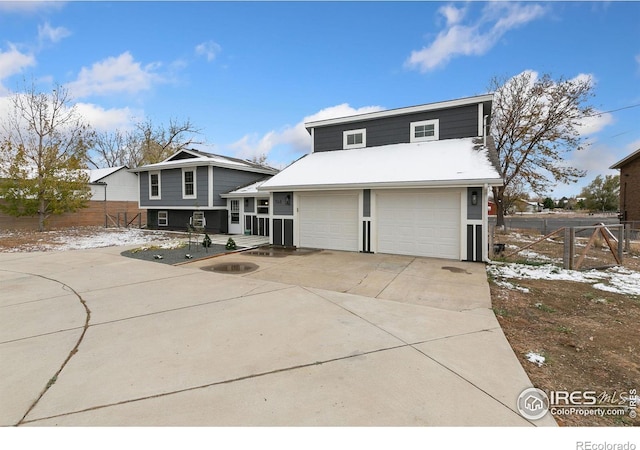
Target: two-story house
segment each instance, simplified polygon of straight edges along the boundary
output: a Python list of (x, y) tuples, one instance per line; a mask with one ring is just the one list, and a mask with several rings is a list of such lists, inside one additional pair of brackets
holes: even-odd
[(312, 152), (263, 183), (258, 189), (270, 193), (271, 211), (271, 240), (272, 244), (352, 251), (389, 253), (474, 261), (486, 260), (488, 220), (487, 195), (490, 186), (502, 184), (497, 155), (487, 131), (491, 115), (492, 94), (339, 118), (309, 122), (304, 125), (312, 137)]
[(254, 206), (256, 212), (260, 210), (260, 199), (256, 195), (246, 200), (241, 196), (227, 200), (221, 196), (242, 186), (262, 180), (277, 173), (276, 169), (240, 159), (193, 150), (184, 149), (177, 152), (162, 162), (139, 167), (131, 170), (139, 174), (139, 207), (147, 209), (147, 223), (149, 228), (183, 230), (196, 219), (210, 233), (244, 233), (244, 225), (239, 211), (241, 202), (244, 209), (249, 210), (249, 201), (259, 203)]

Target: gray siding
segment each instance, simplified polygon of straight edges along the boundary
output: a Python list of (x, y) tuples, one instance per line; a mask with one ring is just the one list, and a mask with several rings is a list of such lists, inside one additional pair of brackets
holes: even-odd
[(355, 129), (366, 128), (366, 143), (368, 147), (410, 142), (410, 123), (424, 120), (439, 119), (439, 139), (448, 139), (474, 137), (478, 135), (478, 104), (469, 105), (446, 109), (363, 121), (317, 128), (314, 132), (315, 139), (314, 146), (314, 151), (318, 152), (336, 150), (341, 150), (343, 146), (343, 131)]
[[(467, 188), (467, 219), (472, 220), (478, 220), (482, 219), (482, 208), (487, 206), (483, 205), (482, 198), (482, 188), (478, 187), (476, 188)], [(477, 196), (477, 204), (475, 205), (472, 204), (472, 193), (475, 192)]]
[(182, 199), (182, 169), (170, 169), (160, 171), (160, 175), (161, 199), (157, 200), (149, 199), (149, 172), (140, 172), (140, 206), (161, 207), (182, 206), (205, 207), (208, 205), (208, 168), (204, 167), (197, 167), (196, 180), (196, 188), (197, 198), (193, 199)]
[(247, 213), (254, 213), (255, 211), (255, 198), (253, 197), (246, 197), (248, 198), (244, 198), (244, 212)]
[[(293, 192), (277, 192), (273, 194), (274, 201), (273, 210), (273, 214), (276, 215), (289, 216), (293, 215)], [(287, 196), (288, 198), (288, 205), (287, 202)]]
[[(150, 209), (147, 213), (148, 221), (148, 227), (151, 229), (168, 230), (187, 231), (188, 225), (195, 210), (172, 210), (169, 208), (161, 208), (157, 210)], [(228, 233), (227, 218), (227, 210), (203, 210), (206, 221), (205, 231), (209, 233)], [(160, 227), (157, 220), (158, 211), (167, 211), (168, 221), (168, 225)]]
[(371, 215), (371, 191), (370, 189), (366, 189), (364, 190), (363, 191), (363, 217), (370, 217)]
[(214, 167), (213, 170), (213, 206), (226, 206), (227, 201), (219, 196), (222, 194), (227, 193), (233, 190), (264, 178), (265, 174), (247, 172), (224, 168)]
[(149, 206), (152, 204), (149, 200), (149, 172), (140, 172), (138, 177), (139, 181), (139, 198), (141, 206)]

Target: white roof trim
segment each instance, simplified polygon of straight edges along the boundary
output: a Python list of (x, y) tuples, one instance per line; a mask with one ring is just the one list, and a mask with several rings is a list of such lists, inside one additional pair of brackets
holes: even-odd
[(91, 169), (87, 170), (89, 177), (89, 183), (97, 183), (101, 180), (122, 169), (128, 167), (124, 165), (123, 166), (95, 169)]
[(324, 191), (362, 189), (396, 189), (419, 188), (438, 188), (447, 187), (452, 188), (461, 187), (478, 186), (486, 184), (492, 186), (497, 186), (503, 184), (502, 180), (497, 180), (494, 178), (486, 179), (449, 180), (439, 181), (431, 181), (427, 180), (397, 183), (350, 183), (326, 185), (327, 184), (308, 185), (302, 186), (298, 185), (284, 186), (278, 186), (277, 189), (273, 188), (260, 188), (272, 191), (294, 191), (298, 192), (311, 191)]
[(263, 191), (258, 191), (258, 188), (267, 180), (262, 179), (258, 181), (251, 184), (234, 190), (224, 194), (219, 194), (223, 198), (234, 198), (257, 197), (268, 197), (270, 193)]
[(154, 171), (158, 170), (204, 166), (211, 166), (238, 170), (272, 175), (278, 172), (277, 170), (264, 167), (257, 167), (247, 164), (230, 160), (223, 160), (223, 157), (216, 157), (212, 158), (202, 157), (192, 158), (172, 161), (168, 161), (141, 166), (133, 169), (128, 169), (132, 172)]
[(462, 186), (483, 185), (503, 185), (502, 177), (490, 161), (487, 148), (475, 143), (476, 138), (466, 138), (414, 143), (404, 143), (357, 149), (313, 153), (305, 156), (265, 182), (258, 189), (264, 191), (283, 191), (385, 188)]
[(493, 93), (483, 95), (427, 104), (368, 113), (350, 116), (314, 121), (305, 123), (305, 127), (308, 131), (313, 128), (337, 124), (376, 119), (400, 115), (422, 112), (475, 104), (493, 100)]

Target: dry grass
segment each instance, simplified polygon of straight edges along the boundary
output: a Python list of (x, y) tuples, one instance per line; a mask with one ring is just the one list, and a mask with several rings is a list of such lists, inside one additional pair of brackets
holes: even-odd
[[(640, 389), (640, 297), (602, 291), (587, 283), (541, 280), (518, 280), (518, 286), (529, 291), (503, 288), (490, 280), (491, 294), (494, 311), (514, 351), (535, 386), (546, 391), (579, 391), (590, 390), (617, 394), (628, 393), (630, 389)], [(554, 417), (561, 426), (640, 426), (640, 418), (567, 415)], [(542, 241), (530, 250), (543, 257), (527, 254), (506, 258), (514, 262), (539, 263), (547, 257), (562, 265), (562, 240), (553, 238)], [(615, 263), (603, 239), (587, 254), (589, 265), (605, 265)], [(521, 231), (500, 236), (508, 244), (520, 248), (542, 236)], [(631, 252), (625, 255), (624, 267), (640, 272), (640, 242), (632, 245)], [(546, 362), (540, 367), (526, 360), (524, 355), (532, 351), (546, 356)]]

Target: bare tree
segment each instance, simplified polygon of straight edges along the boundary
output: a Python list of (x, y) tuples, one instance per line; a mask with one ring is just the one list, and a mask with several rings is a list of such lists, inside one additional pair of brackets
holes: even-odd
[(87, 157), (87, 162), (97, 168), (106, 167), (116, 167), (130, 164), (129, 155), (129, 150), (131, 147), (131, 141), (132, 134), (116, 130), (111, 132), (96, 133), (92, 154)]
[(194, 138), (201, 131), (193, 125), (189, 119), (182, 121), (171, 119), (168, 126), (160, 125), (154, 125), (151, 119), (137, 123), (134, 130), (129, 132), (124, 132), (117, 130), (113, 132), (102, 133), (97, 136), (93, 150), (94, 157), (89, 159), (89, 163), (97, 167), (126, 165), (133, 168), (142, 165), (160, 162), (178, 151), (202, 143)]
[(519, 200), (529, 200), (529, 195), (526, 191), (525, 187), (521, 180), (515, 179), (504, 189), (503, 193), (502, 204), (505, 215), (506, 214), (517, 209)]
[(259, 165), (266, 165), (267, 163), (267, 158), (268, 158), (266, 153), (263, 153), (258, 156), (259, 155), (256, 155), (250, 158), (249, 161)]
[(53, 214), (75, 211), (85, 206), (90, 197), (85, 159), (87, 150), (92, 144), (93, 132), (77, 112), (66, 89), (57, 84), (50, 94), (38, 92), (33, 82), (29, 86), (25, 83), (24, 92), (12, 96), (10, 113), (2, 120), (1, 150), (3, 179), (0, 185), (0, 195), (4, 201), (0, 206), (3, 211), (14, 216), (38, 216), (38, 229), (43, 232), (47, 217)]
[(497, 226), (503, 226), (505, 208), (503, 203), (505, 192), (512, 183), (519, 181), (527, 185), (536, 193), (544, 192), (554, 183), (575, 182), (586, 173), (565, 164), (563, 154), (582, 148), (582, 140), (579, 133), (579, 128), (584, 118), (593, 114), (593, 108), (584, 105), (592, 95), (593, 86), (590, 79), (580, 77), (570, 80), (562, 79), (555, 81), (547, 74), (538, 79), (534, 72), (524, 72), (508, 80), (494, 78), (491, 82), (491, 90), (495, 92), (492, 111), (491, 134), (494, 138), (503, 176), (504, 186), (492, 188), (497, 207)]

